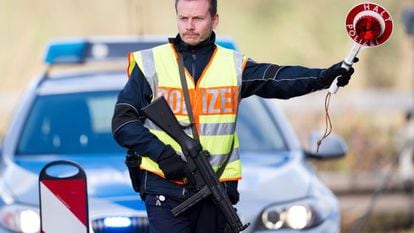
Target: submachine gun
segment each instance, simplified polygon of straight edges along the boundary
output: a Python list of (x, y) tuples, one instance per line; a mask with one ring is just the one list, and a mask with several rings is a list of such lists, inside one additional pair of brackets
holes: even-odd
[(197, 192), (179, 205), (172, 209), (172, 213), (175, 217), (179, 215), (195, 204), (206, 197), (211, 196), (216, 206), (221, 210), (227, 221), (232, 233), (238, 233), (248, 227), (250, 223), (243, 225), (223, 187), (220, 183), (216, 175), (207, 158), (209, 156), (209, 152), (202, 149), (199, 143), (194, 139), (188, 136), (183, 130), (183, 128), (179, 123), (169, 106), (164, 97), (159, 97), (150, 104), (142, 109), (142, 112), (154, 123), (164, 131), (180, 145), (187, 161), (186, 165), (187, 169), (186, 174), (190, 184), (194, 187)]

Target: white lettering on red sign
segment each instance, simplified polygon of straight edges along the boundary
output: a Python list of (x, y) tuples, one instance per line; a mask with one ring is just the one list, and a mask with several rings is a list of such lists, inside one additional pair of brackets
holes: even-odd
[[(346, 29), (350, 38), (360, 45), (365, 46), (376, 46), (381, 44), (385, 42), (390, 36), (392, 31), (393, 25), (392, 18), (390, 14), (385, 9), (380, 6), (376, 4), (370, 3), (363, 3), (358, 5), (357, 5), (350, 10), (347, 16), (346, 23)], [(356, 23), (355, 20), (364, 15), (368, 15), (376, 18), (381, 21), (381, 25), (383, 26), (382, 30), (382, 34), (375, 39), (371, 40), (367, 40), (359, 37), (354, 24)]]

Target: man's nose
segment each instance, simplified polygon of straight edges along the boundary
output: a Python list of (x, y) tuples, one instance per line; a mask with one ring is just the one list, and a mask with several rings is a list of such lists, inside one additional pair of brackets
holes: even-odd
[(190, 19), (190, 20), (187, 21), (186, 29), (189, 30), (194, 30), (195, 26), (194, 28), (194, 21)]

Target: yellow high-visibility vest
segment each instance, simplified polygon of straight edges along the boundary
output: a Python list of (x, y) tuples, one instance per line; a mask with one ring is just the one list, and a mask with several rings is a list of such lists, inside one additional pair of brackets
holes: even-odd
[[(194, 117), (202, 148), (210, 152), (209, 162), (216, 172), (231, 151), (229, 160), (221, 176), (220, 181), (241, 179), (241, 165), (239, 155), (239, 144), (237, 135), (235, 131), (240, 95), (242, 72), (247, 59), (244, 55), (232, 50), (217, 46), (208, 64), (200, 77), (196, 86), (190, 73), (185, 68), (185, 73)], [(184, 100), (178, 67), (178, 57), (175, 49), (172, 44), (166, 44), (151, 49), (130, 53), (128, 71), (130, 75), (134, 66), (138, 65), (150, 85), (153, 95), (153, 100), (160, 96), (164, 96), (173, 112), (181, 124), (189, 124), (189, 119)], [(179, 155), (183, 156), (181, 146), (147, 118), (144, 125), (163, 142), (172, 146)], [(140, 168), (164, 177), (163, 173), (156, 162), (144, 155), (141, 164)], [(185, 129), (186, 133), (192, 137), (191, 129)]]

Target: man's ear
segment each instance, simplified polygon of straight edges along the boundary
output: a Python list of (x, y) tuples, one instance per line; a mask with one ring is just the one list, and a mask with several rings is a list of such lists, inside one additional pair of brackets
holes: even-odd
[(218, 26), (219, 22), (219, 15), (217, 14), (213, 17), (212, 22), (212, 28), (214, 29)]

